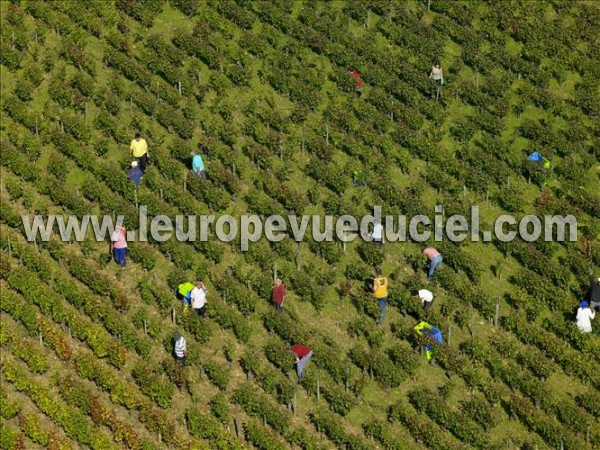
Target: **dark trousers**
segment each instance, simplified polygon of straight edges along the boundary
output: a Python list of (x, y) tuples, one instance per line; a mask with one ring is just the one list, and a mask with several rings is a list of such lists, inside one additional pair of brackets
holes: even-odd
[(174, 355), (175, 357), (176, 362), (180, 364), (182, 366), (184, 366), (186, 361), (186, 356), (184, 355), (183, 357), (179, 357), (176, 355)]
[(126, 261), (127, 247), (123, 247), (125, 248), (114, 248), (113, 250), (114, 258), (117, 263), (123, 267), (127, 266), (126, 265)]
[(141, 171), (145, 173), (147, 167), (148, 161), (148, 157), (146, 153), (145, 154), (138, 158), (137, 159)]
[(282, 313), (283, 311), (283, 306), (280, 304), (274, 301), (273, 304), (275, 308), (278, 313)]
[(206, 312), (206, 305), (200, 308), (194, 308), (194, 310), (197, 316), (198, 315), (204, 317)]

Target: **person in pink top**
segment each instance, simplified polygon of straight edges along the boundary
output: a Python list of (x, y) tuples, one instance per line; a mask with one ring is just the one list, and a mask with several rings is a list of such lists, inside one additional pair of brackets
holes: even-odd
[(126, 235), (126, 228), (124, 227), (117, 226), (115, 230), (111, 236), (111, 251), (113, 252), (115, 261), (121, 265), (122, 269), (125, 269), (126, 263), (127, 246)]
[(428, 278), (431, 282), (435, 271), (441, 264), (443, 260), (442, 256), (439, 251), (432, 247), (426, 247), (422, 253), (429, 259), (429, 263), (426, 268), (428, 271)]

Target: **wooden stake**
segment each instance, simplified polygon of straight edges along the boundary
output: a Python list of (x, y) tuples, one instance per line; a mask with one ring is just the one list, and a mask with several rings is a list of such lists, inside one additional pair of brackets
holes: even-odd
[(280, 159), (282, 162), (283, 158), (283, 139), (281, 133), (279, 135), (279, 153)]
[(187, 171), (185, 172), (184, 172), (183, 189), (185, 193), (187, 189)]
[(176, 310), (174, 307), (172, 310), (172, 321), (175, 325), (176, 323)]
[(236, 436), (239, 440), (242, 436), (242, 425), (238, 418), (236, 417), (234, 417), (234, 425)]
[(162, 200), (164, 196), (163, 189), (164, 188), (160, 188), (160, 197)]
[(317, 403), (320, 399), (320, 382), (318, 378), (317, 379), (317, 387), (316, 389)]
[(182, 93), (182, 88), (181, 81), (178, 81), (178, 88), (179, 94), (181, 97)]
[(500, 309), (499, 303), (499, 299), (497, 299), (495, 307), (494, 326), (494, 328), (497, 328), (499, 316), (499, 307)]
[(447, 340), (449, 346), (451, 342), (452, 332), (452, 325), (449, 325), (448, 330), (448, 336)]
[(327, 123), (326, 126), (326, 144), (329, 144), (329, 127)]
[(507, 179), (507, 188), (510, 189), (510, 176), (508, 176)]
[(430, 11), (431, 1), (432, 0), (428, 0), (427, 5), (427, 10)]
[(145, 319), (143, 320), (144, 332), (146, 334), (148, 334), (147, 327), (147, 323)]
[(12, 257), (12, 247), (10, 237), (8, 237), (8, 251), (9, 257)]
[(136, 187), (134, 191), (135, 203), (136, 211), (139, 211), (138, 204), (138, 188)]
[(278, 271), (277, 264), (275, 261), (273, 269), (273, 281), (274, 283), (277, 279), (277, 273)]
[(349, 388), (349, 369), (348, 365), (346, 365), (346, 369), (345, 386), (345, 392), (348, 392)]

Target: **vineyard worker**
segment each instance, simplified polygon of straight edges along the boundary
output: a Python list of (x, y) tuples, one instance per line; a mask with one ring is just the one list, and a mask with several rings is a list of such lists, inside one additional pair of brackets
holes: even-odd
[(139, 132), (135, 134), (135, 138), (131, 141), (130, 148), (133, 157), (137, 159), (140, 168), (143, 174), (145, 173), (148, 161), (148, 148), (146, 140), (141, 138), (141, 134)]
[(192, 282), (187, 282), (180, 284), (178, 287), (178, 293), (183, 297), (184, 312), (187, 312), (191, 303), (191, 293), (195, 286)]
[(296, 370), (299, 378), (302, 379), (304, 371), (308, 362), (313, 355), (313, 351), (309, 348), (303, 345), (298, 344), (291, 347), (291, 349), (295, 356), (294, 365), (296, 365)]
[(434, 84), (434, 92), (432, 97), (435, 97), (437, 103), (440, 90), (440, 86), (444, 86), (445, 82), (443, 75), (443, 70), (440, 65), (439, 61), (435, 60), (432, 64), (431, 72), (430, 73), (429, 78), (433, 80)]
[(376, 219), (374, 223), (373, 230), (371, 234), (372, 239), (374, 243), (380, 247), (382, 247), (384, 240), (383, 232), (384, 228), (379, 219)]
[(133, 161), (131, 164), (131, 167), (128, 172), (128, 176), (131, 181), (135, 184), (138, 189), (139, 187), (144, 174), (143, 173), (139, 166), (137, 161)]
[[(205, 168), (204, 163), (201, 155), (192, 150), (191, 152), (192, 160), (192, 170), (195, 175), (202, 179), (206, 179)], [(199, 149), (203, 149), (202, 144), (199, 144)]]
[(382, 276), (381, 269), (377, 267), (376, 272), (376, 277), (373, 284), (373, 294), (379, 305), (381, 311), (381, 315), (379, 321), (378, 319), (378, 324), (382, 324), (384, 322), (386, 315), (386, 311), (388, 292), (388, 282), (387, 278)]
[(173, 334), (174, 346), (174, 355), (177, 362), (181, 365), (185, 365), (185, 362), (187, 354), (187, 346), (185, 338), (177, 331)]
[[(438, 343), (442, 343), (443, 339), (441, 331), (437, 328), (432, 326), (426, 322), (421, 322), (414, 328), (418, 335), (426, 336), (432, 340)], [(433, 346), (429, 343), (424, 346), (426, 359), (431, 363), (433, 363), (433, 356), (432, 354), (433, 350)]]
[(115, 230), (111, 236), (111, 242), (110, 246), (114, 256), (115, 261), (122, 266), (123, 271), (126, 266), (127, 243), (126, 236), (126, 227), (116, 226)]
[(426, 289), (422, 289), (417, 291), (416, 290), (411, 292), (411, 296), (416, 297), (418, 297), (421, 301), (423, 306), (426, 310), (432, 307), (434, 302), (434, 297), (432, 292)]
[(578, 310), (576, 316), (577, 326), (582, 332), (587, 333), (592, 332), (591, 320), (595, 318), (595, 312), (591, 309), (589, 307), (588, 301), (583, 300)]
[(439, 251), (432, 247), (426, 247), (422, 253), (430, 260), (427, 266), (428, 274), (428, 280), (431, 282), (435, 271), (441, 264), (443, 260), (442, 256)]
[(272, 298), (275, 308), (279, 313), (283, 312), (283, 305), (285, 300), (286, 294), (286, 288), (281, 278), (277, 278), (274, 286), (272, 290)]
[(590, 303), (590, 308), (593, 310), (600, 308), (600, 278), (595, 279), (591, 277), (590, 282), (590, 286), (586, 297)]
[(353, 184), (356, 186), (366, 187), (368, 184), (367, 176), (363, 170), (357, 170), (353, 172)]
[(192, 307), (197, 315), (204, 316), (206, 312), (206, 298), (207, 290), (205, 286), (202, 281), (197, 281), (196, 286), (192, 289), (191, 294), (191, 303)]
[(432, 64), (431, 72), (430, 73), (429, 78), (433, 80), (436, 84), (442, 85), (444, 84), (443, 71), (439, 62), (439, 61), (435, 60)]
[(356, 86), (355, 91), (356, 97), (360, 97), (362, 94), (362, 88), (364, 87), (364, 83), (357, 70), (352, 70), (354, 71), (350, 71), (350, 73), (355, 80), (356, 82)]

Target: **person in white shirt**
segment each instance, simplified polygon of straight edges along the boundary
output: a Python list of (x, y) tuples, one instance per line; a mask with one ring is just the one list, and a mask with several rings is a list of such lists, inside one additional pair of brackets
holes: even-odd
[(384, 229), (383, 225), (382, 225), (378, 219), (374, 223), (373, 231), (371, 234), (372, 239), (375, 244), (381, 247), (383, 245), (384, 241), (383, 231)]
[(185, 365), (185, 362), (187, 354), (187, 346), (185, 338), (177, 331), (173, 335), (174, 345), (174, 353), (176, 361), (182, 365)]
[(206, 311), (206, 298), (207, 290), (205, 286), (202, 281), (197, 281), (196, 286), (191, 292), (191, 305), (193, 309), (197, 315), (204, 316)]
[(587, 301), (582, 301), (580, 306), (577, 311), (576, 320), (577, 326), (582, 332), (587, 333), (592, 332), (591, 320), (595, 318), (595, 312), (590, 309)]
[(443, 70), (440, 65), (439, 61), (433, 61), (432, 66), (429, 78), (435, 81), (436, 82), (440, 83), (443, 78)]
[(426, 289), (422, 289), (417, 291), (416, 290), (411, 292), (412, 297), (418, 297), (421, 301), (424, 308), (424, 309), (428, 309), (432, 307), (433, 303), (434, 297), (432, 292)]

